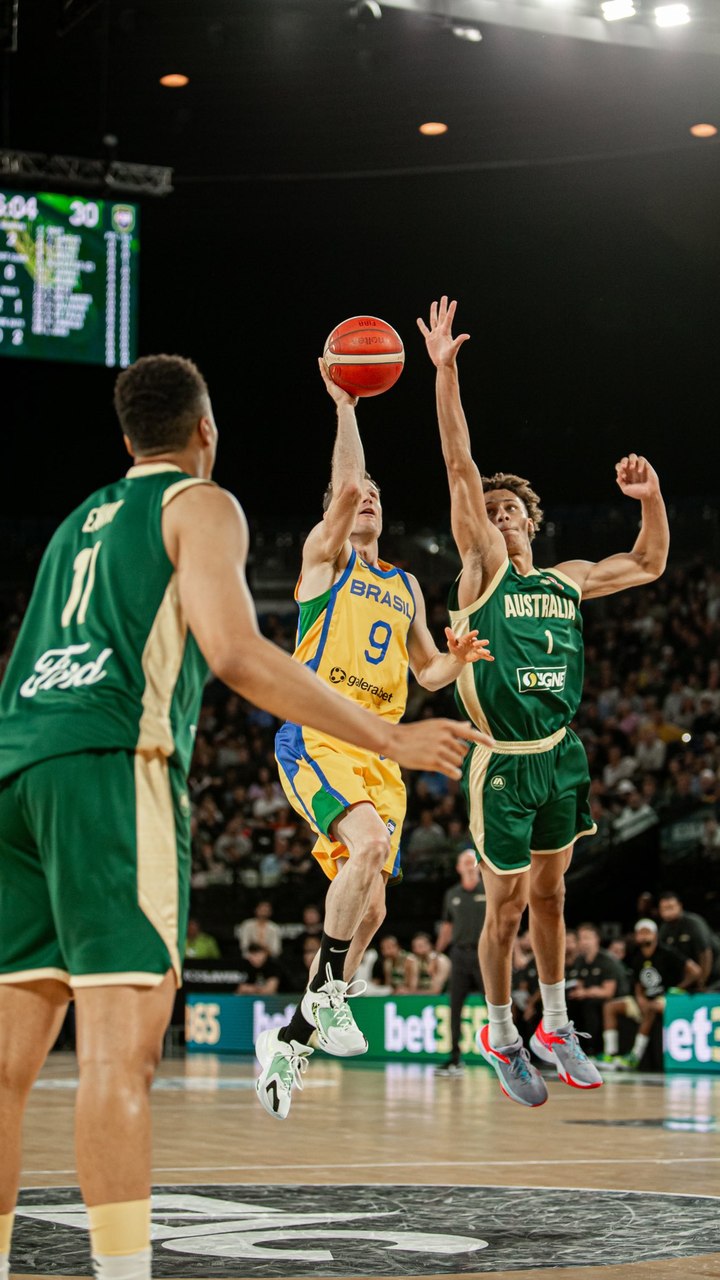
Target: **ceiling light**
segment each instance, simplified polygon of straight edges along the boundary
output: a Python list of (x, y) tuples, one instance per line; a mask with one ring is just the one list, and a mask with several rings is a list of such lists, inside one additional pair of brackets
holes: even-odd
[(718, 132), (717, 126), (707, 123), (700, 123), (693, 125), (690, 129), (690, 133), (694, 136), (700, 138), (707, 138), (715, 136)]
[(439, 122), (427, 122), (419, 126), (420, 133), (426, 136), (435, 136), (443, 134), (448, 131), (448, 127), (445, 123)]
[(452, 35), (459, 39), (471, 42), (477, 43), (481, 41), (483, 37), (479, 28), (471, 26), (451, 26)]
[(189, 82), (189, 77), (181, 73), (169, 73), (160, 77), (159, 83), (164, 87), (173, 88), (179, 88), (187, 86)]
[(606, 0), (601, 6), (604, 19), (607, 21), (613, 21), (630, 18), (636, 15), (637, 12), (634, 6), (633, 0)]
[(663, 27), (667, 27), (685, 24), (690, 22), (690, 12), (687, 4), (669, 4), (655, 8), (655, 17), (657, 25)]

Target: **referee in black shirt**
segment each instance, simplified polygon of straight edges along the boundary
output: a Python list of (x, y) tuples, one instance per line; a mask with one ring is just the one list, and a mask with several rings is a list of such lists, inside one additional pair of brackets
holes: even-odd
[(486, 913), (486, 901), (476, 855), (473, 849), (468, 849), (459, 855), (456, 866), (460, 882), (446, 892), (443, 903), (442, 922), (436, 946), (437, 951), (443, 952), (450, 948), (451, 969), (450, 980), (450, 1008), (452, 1051), (450, 1060), (436, 1069), (436, 1075), (443, 1077), (460, 1077), (464, 1071), (460, 1048), (462, 1011), (467, 995), (472, 991), (483, 992), (478, 955), (478, 944)]

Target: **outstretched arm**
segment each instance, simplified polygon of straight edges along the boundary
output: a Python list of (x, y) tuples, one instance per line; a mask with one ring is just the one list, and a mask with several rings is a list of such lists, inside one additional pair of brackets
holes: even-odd
[(641, 529), (631, 551), (614, 555), (597, 562), (581, 561), (569, 561), (556, 567), (574, 580), (581, 589), (585, 598), (601, 597), (653, 581), (664, 572), (669, 548), (669, 529), (666, 510), (656, 472), (644, 457), (632, 453), (616, 464), (617, 484), (625, 495), (641, 501)]
[(488, 649), (488, 640), (477, 640), (478, 631), (474, 630), (458, 640), (449, 627), (444, 628), (448, 643), (448, 653), (439, 651), (427, 624), (425, 602), (418, 583), (413, 575), (408, 574), (416, 604), (416, 612), (408, 636), (408, 650), (411, 669), (418, 683), (428, 691), (435, 691), (457, 680), (465, 664), (483, 660), (490, 661), (494, 660)]
[(337, 570), (344, 567), (350, 555), (349, 539), (362, 501), (365, 471), (364, 452), (355, 414), (357, 399), (344, 391), (329, 378), (324, 363), (320, 358), (319, 369), (327, 390), (336, 405), (337, 425), (331, 472), (332, 496), (330, 504), (322, 519), (309, 534), (304, 545), (302, 573), (304, 593), (308, 599), (322, 593), (332, 582)]
[(234, 497), (216, 486), (192, 486), (177, 496), (163, 512), (163, 536), (169, 558), (176, 570), (179, 601), (184, 617), (212, 671), (232, 689), (280, 719), (289, 719), (390, 758), (413, 769), (438, 770), (458, 779), (468, 740), (490, 745), (491, 741), (467, 724), (446, 720), (423, 721), (409, 725), (394, 725), (333, 691), (330, 686), (261, 635), (245, 576), (248, 537), (245, 517)]
[(447, 471), (451, 498), (451, 517), (453, 533), (465, 570), (478, 571), (486, 579), (493, 576), (507, 556), (504, 538), (487, 517), (481, 476), (472, 456), (469, 432), (460, 397), (457, 358), (460, 348), (469, 338), (468, 334), (452, 335), (452, 326), (457, 304), (443, 296), (440, 301), (431, 304), (429, 327), (418, 317), (418, 326), (425, 339), (427, 351), (437, 371), (436, 384), (436, 401), (442, 448)]

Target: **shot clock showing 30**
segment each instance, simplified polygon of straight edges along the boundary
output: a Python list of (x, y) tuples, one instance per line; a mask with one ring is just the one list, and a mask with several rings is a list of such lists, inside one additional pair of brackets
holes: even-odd
[(126, 367), (137, 355), (137, 306), (139, 251), (137, 205), (68, 194), (0, 190), (0, 355), (90, 363)]

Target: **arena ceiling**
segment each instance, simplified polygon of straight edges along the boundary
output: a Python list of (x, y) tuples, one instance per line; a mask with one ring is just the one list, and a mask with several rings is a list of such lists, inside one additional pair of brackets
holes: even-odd
[[(407, 369), (393, 392), (363, 407), (370, 465), (395, 481), (393, 509), (411, 522), (446, 523), (447, 494), (416, 479), (414, 468), (441, 466), (433, 408), (432, 376), (414, 320), (441, 291), (457, 295), (473, 342), (463, 355), (463, 392), (474, 429), (490, 427), (481, 462), (531, 474), (549, 504), (585, 497), (614, 502), (613, 463), (628, 448), (648, 453), (679, 495), (713, 491), (703, 459), (716, 429), (715, 367), (720, 318), (720, 138), (697, 139), (688, 132), (695, 123), (720, 123), (720, 7), (715, 0), (689, 0), (693, 21), (660, 33), (653, 25), (654, 0), (637, 0), (638, 21), (604, 24), (594, 0), (381, 0), (380, 17), (363, 0), (19, 0), (18, 52), (4, 55), (2, 141), (4, 147), (172, 166), (174, 194), (142, 205), (141, 350), (176, 350), (196, 357), (210, 381), (223, 436), (219, 472), (261, 521), (300, 523), (322, 494), (329, 460), (331, 419), (314, 364), (325, 334), (345, 316), (367, 311), (391, 320), (407, 342)], [(83, 457), (114, 473), (123, 461), (110, 408), (112, 373), (45, 366), (18, 363), (4, 372), (11, 413), (33, 424), (57, 420), (76, 433), (75, 397), (82, 396)], [(88, 476), (73, 468), (66, 494), (49, 474), (36, 504), (59, 512), (86, 490)], [(14, 433), (9, 447), (16, 466), (35, 465), (33, 431)], [(297, 485), (297, 459), (317, 480), (310, 499)], [(184, 89), (163, 89), (158, 79), (170, 71), (190, 77)], [(445, 135), (425, 138), (417, 130), (427, 120), (447, 123)], [(477, 28), (481, 41), (457, 38), (457, 25)], [(7, 495), (8, 512), (25, 500), (17, 489)]]

